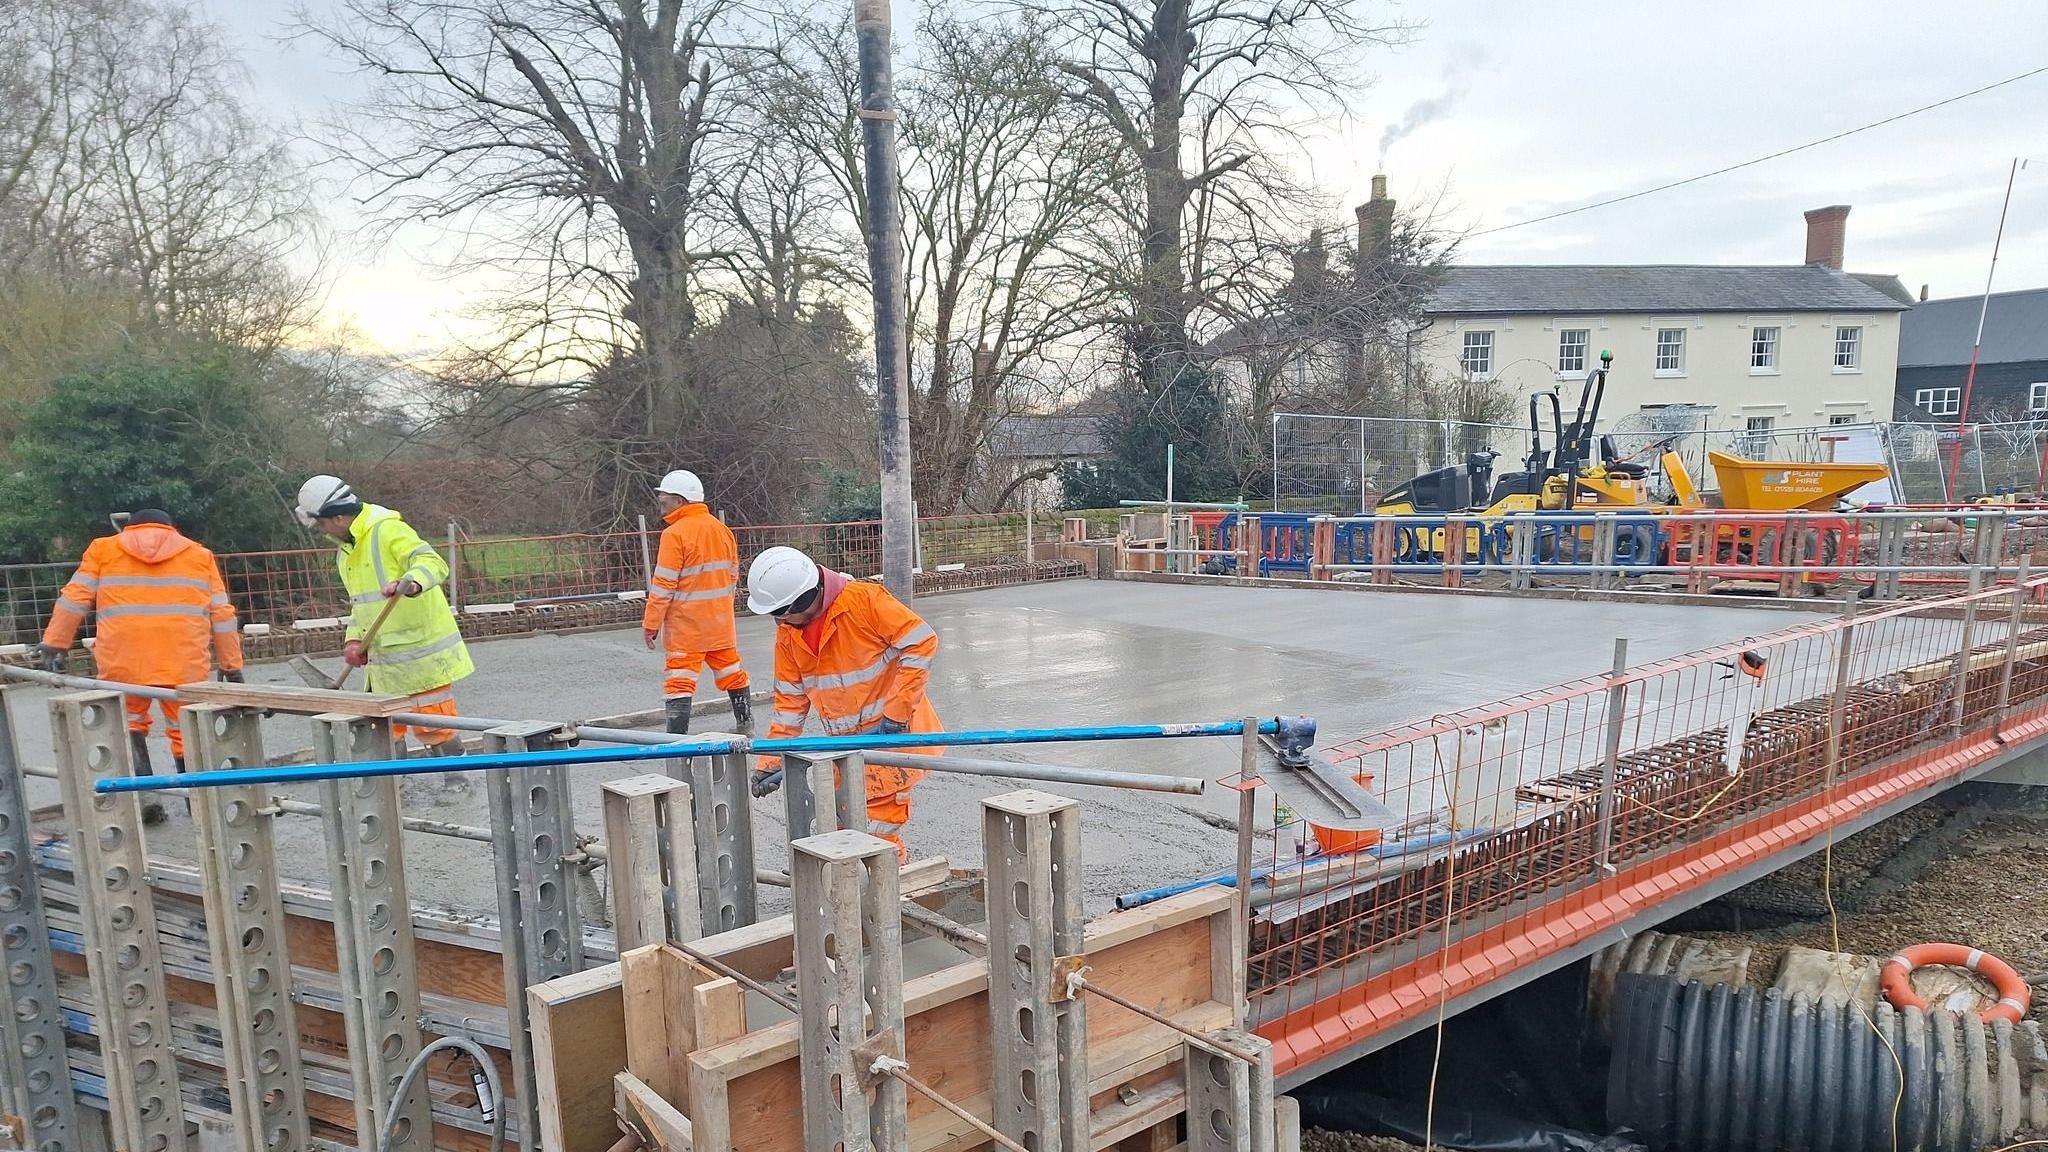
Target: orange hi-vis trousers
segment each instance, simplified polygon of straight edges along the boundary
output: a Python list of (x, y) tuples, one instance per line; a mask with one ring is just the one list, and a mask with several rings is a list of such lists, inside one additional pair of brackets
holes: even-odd
[[(451, 684), (416, 694), (408, 703), (406, 711), (431, 715), (450, 716), (458, 715)], [(422, 747), (434, 747), (458, 738), (459, 733), (449, 729), (412, 728), (406, 725), (394, 723), (392, 729), (394, 740), (402, 745), (409, 731), (416, 732)]]
[(699, 674), (707, 663), (714, 672), (716, 686), (727, 693), (749, 688), (750, 681), (741, 663), (741, 657), (736, 648), (726, 648), (707, 652), (669, 651), (664, 660), (665, 678), (663, 692), (665, 700), (695, 696), (697, 690)]
[(124, 696), (124, 704), (127, 715), (128, 731), (146, 736), (151, 733), (154, 720), (150, 711), (152, 703), (156, 704), (167, 723), (167, 735), (173, 757), (181, 758), (184, 754), (184, 740), (179, 717), (180, 703), (176, 700), (153, 701), (149, 698), (140, 696)]

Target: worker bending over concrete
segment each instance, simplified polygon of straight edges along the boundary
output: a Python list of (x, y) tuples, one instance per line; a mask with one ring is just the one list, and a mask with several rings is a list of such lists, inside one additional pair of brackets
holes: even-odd
[[(98, 623), (93, 653), (99, 677), (124, 683), (166, 688), (207, 679), (216, 660), (223, 680), (241, 683), (243, 663), (239, 628), (213, 553), (177, 531), (168, 513), (153, 508), (112, 516), (118, 532), (92, 541), (59, 597), (36, 653), (45, 669), (59, 671), (85, 617), (96, 614)], [(153, 726), (149, 698), (125, 697), (135, 773), (153, 774), (146, 740)], [(159, 701), (177, 771), (184, 771), (184, 745), (176, 701)], [(144, 823), (161, 824), (165, 813), (160, 803), (147, 799), (143, 806)]]
[(752, 734), (748, 677), (736, 646), (735, 603), (738, 580), (738, 548), (732, 532), (709, 512), (700, 479), (688, 470), (669, 471), (655, 490), (665, 524), (643, 615), (643, 633), (648, 650), (666, 632), (664, 697), (667, 731), (674, 734), (688, 733), (699, 673), (708, 662), (718, 687), (728, 694), (737, 731)]
[[(772, 739), (799, 736), (808, 715), (815, 712), (827, 734), (939, 732), (942, 724), (925, 691), (939, 643), (931, 627), (882, 587), (821, 567), (798, 549), (777, 546), (763, 551), (750, 565), (748, 607), (756, 614), (774, 617), (778, 623), (774, 656), (774, 717), (767, 736)], [(910, 816), (911, 789), (926, 773), (871, 764), (865, 767), (869, 831), (895, 844), (900, 862), (908, 860), (908, 850), (898, 833)], [(782, 766), (776, 758), (763, 756), (757, 763), (756, 784), (766, 781)], [(936, 747), (902, 750), (936, 755)]]
[[(362, 501), (347, 484), (334, 476), (316, 475), (301, 485), (295, 510), (299, 521), (338, 541), (337, 568), (352, 607), (342, 656), (350, 666), (365, 667), (369, 691), (411, 697), (407, 711), (433, 715), (456, 716), (452, 684), (475, 671), (443, 588), (450, 571), (447, 561), (393, 510)], [(420, 728), (415, 735), (430, 755), (460, 756), (462, 749), (455, 730)], [(402, 748), (409, 729), (394, 723), (393, 734)]]

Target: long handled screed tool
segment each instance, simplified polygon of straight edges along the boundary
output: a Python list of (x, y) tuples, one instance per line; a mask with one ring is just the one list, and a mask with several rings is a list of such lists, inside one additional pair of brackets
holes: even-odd
[[(293, 671), (309, 686), (323, 689), (338, 690), (344, 688), (355, 667), (345, 662), (339, 675), (331, 678), (306, 655), (295, 655), (287, 661)], [(366, 652), (387, 618), (395, 608), (398, 598), (390, 597), (362, 637), (362, 643)]]

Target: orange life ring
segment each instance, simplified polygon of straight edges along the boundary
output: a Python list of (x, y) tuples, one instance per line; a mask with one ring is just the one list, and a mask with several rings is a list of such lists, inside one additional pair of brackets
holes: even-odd
[(1881, 974), (1881, 990), (1885, 999), (1897, 1009), (1928, 1007), (1912, 988), (1909, 975), (1915, 968), (1930, 965), (1962, 967), (1978, 973), (1991, 981), (2001, 998), (1979, 1015), (1986, 1024), (2002, 1019), (2017, 1023), (2023, 1018), (2030, 1004), (2031, 990), (2013, 967), (2004, 961), (1981, 950), (1951, 943), (1924, 943), (1900, 951), (1884, 963)]

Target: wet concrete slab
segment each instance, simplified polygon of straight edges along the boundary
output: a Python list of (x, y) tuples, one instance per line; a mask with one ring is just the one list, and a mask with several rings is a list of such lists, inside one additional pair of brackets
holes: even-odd
[[(1797, 625), (1805, 615), (1720, 607), (1148, 584), (1074, 580), (929, 597), (916, 605), (942, 638), (931, 694), (948, 727), (955, 729), (1208, 721), (1285, 713), (1313, 716), (1325, 746), (1401, 723), (1605, 671), (1615, 637), (1628, 637), (1635, 663)], [(644, 648), (638, 630), (500, 639), (471, 646), (479, 672), (457, 687), (463, 713), (501, 718), (578, 720), (658, 706), (662, 655)], [(1235, 794), (1214, 787), (1203, 797), (1048, 786), (1083, 800), (1085, 886), (1092, 912), (1120, 893), (1229, 868), (1235, 839), (1217, 820), (1235, 813)], [(979, 755), (1218, 778), (1237, 770), (1238, 748), (1230, 739), (990, 749)], [(1001, 781), (936, 775), (918, 787), (908, 836), (914, 850), (979, 864), (978, 800), (1011, 787)], [(406, 858), (416, 899), (486, 909), (494, 899), (487, 846), (408, 834)], [(488, 823), (481, 786), (466, 774), (454, 779), (407, 781), (401, 796), (413, 814), (477, 826)], [(322, 882), (326, 868), (316, 820), (280, 818), (280, 856), (294, 877)], [(44, 690), (9, 691), (28, 762), (51, 763)], [(577, 768), (573, 790), (579, 830), (600, 829), (597, 781), (640, 773), (648, 765)], [(787, 856), (779, 794), (756, 809), (761, 864), (779, 868)], [(739, 630), (744, 663), (759, 683), (770, 679), (771, 622), (743, 618)], [(279, 716), (265, 728), (272, 753), (309, 744), (305, 722)], [(173, 805), (173, 821), (152, 836), (153, 850), (188, 855), (192, 831)], [(289, 682), (292, 674), (281, 664), (251, 668), (252, 680)], [(33, 802), (55, 802), (54, 785), (31, 781)], [(698, 730), (715, 730), (725, 719), (718, 713), (698, 719)], [(316, 801), (317, 789), (304, 786), (287, 793)], [(718, 696), (707, 677), (699, 698)]]

